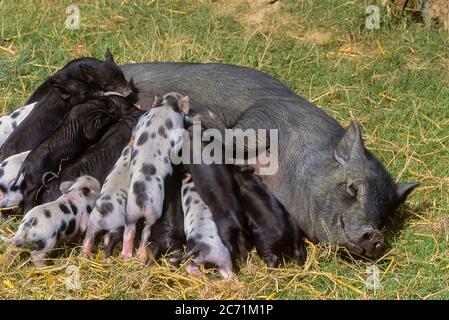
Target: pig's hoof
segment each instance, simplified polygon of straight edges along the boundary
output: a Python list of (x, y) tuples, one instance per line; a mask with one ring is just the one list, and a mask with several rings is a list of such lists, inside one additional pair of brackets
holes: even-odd
[(146, 263), (146, 262), (148, 258), (148, 254), (146, 248), (139, 248), (137, 253), (137, 257), (140, 262), (145, 263)]
[(132, 255), (132, 253), (130, 252), (124, 252), (126, 253), (122, 253), (122, 259), (125, 261), (127, 261), (131, 259)]
[(203, 279), (200, 273), (198, 266), (195, 265), (191, 263), (186, 267), (188, 275), (191, 275), (200, 280), (204, 280)]
[(226, 281), (232, 280), (233, 276), (233, 273), (231, 272), (219, 269), (219, 272), (221, 276), (224, 280), (228, 280)]

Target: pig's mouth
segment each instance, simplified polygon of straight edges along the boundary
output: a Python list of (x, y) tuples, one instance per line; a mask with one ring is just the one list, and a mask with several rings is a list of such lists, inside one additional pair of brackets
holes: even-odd
[(342, 216), (340, 216), (340, 221), (343, 232), (344, 235), (347, 240), (346, 242), (339, 243), (339, 245), (340, 245), (347, 249), (351, 252), (364, 256), (366, 255), (366, 250), (361, 247), (353, 240), (351, 238), (347, 233), (345, 228), (345, 224)]

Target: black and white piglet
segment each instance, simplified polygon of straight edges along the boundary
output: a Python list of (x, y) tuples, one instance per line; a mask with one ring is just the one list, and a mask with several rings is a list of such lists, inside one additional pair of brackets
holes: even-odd
[(55, 201), (38, 206), (34, 208), (25, 215), (16, 233), (13, 238), (9, 239), (2, 237), (2, 239), (16, 247), (22, 248), (22, 247), (34, 249), (31, 253), (32, 262), (35, 266), (40, 267), (47, 265), (45, 259), (48, 253), (63, 241), (71, 238), (77, 234), (79, 230), (84, 228), (87, 221), (89, 207), (92, 207), (97, 199), (101, 188), (100, 183), (95, 179), (89, 176), (82, 176), (73, 181), (67, 181), (62, 183), (60, 187), (63, 195)]
[(111, 256), (116, 242), (122, 239), (125, 222), (125, 209), (129, 186), (131, 178), (130, 175), (130, 161), (132, 146), (129, 145), (124, 148), (120, 157), (114, 166), (111, 172), (107, 177), (102, 187), (100, 196), (96, 203), (94, 208), (90, 214), (86, 233), (82, 250), (82, 254), (87, 254), (92, 251), (96, 235), (102, 231), (106, 231), (104, 237), (105, 257)]
[[(5, 208), (10, 207), (17, 206), (21, 204), (23, 200), (23, 194), (24, 188), (23, 179), (23, 175), (20, 175), (17, 180), (18, 173), (23, 163), (30, 151), (26, 151), (15, 155), (14, 155), (4, 160), (0, 165), (0, 208)], [(1, 218), (1, 212), (0, 215)]]
[[(223, 242), (228, 249), (234, 262), (234, 267), (237, 267), (237, 260), (246, 262), (248, 254), (252, 247), (251, 238), (246, 217), (238, 199), (238, 189), (228, 165), (215, 163), (209, 164), (202, 161), (199, 163), (184, 163), (184, 167), (190, 172), (197, 191), (200, 196), (211, 210), (221, 238)], [(191, 159), (194, 159), (194, 146), (191, 138), (191, 146), (190, 150), (191, 154)], [(190, 126), (188, 130), (192, 132), (194, 126)], [(202, 142), (202, 149), (206, 144)]]
[(184, 214), (184, 228), (187, 240), (187, 254), (180, 259), (186, 259), (194, 256), (193, 261), (187, 267), (188, 273), (193, 275), (199, 277), (198, 265), (202, 264), (205, 265), (211, 264), (217, 267), (222, 277), (226, 279), (232, 278), (233, 270), (233, 265), (230, 253), (219, 236), (218, 230), (212, 214), (209, 208), (200, 197), (195, 188), (194, 182), (190, 178), (189, 174), (183, 181), (181, 193), (182, 193), (182, 206)]
[(172, 174), (172, 167), (170, 155), (176, 146), (181, 146), (184, 123), (184, 119), (189, 110), (189, 98), (178, 93), (169, 93), (164, 95), (159, 105), (155, 106), (143, 116), (141, 117), (133, 134), (135, 142), (131, 156), (131, 172), (132, 176), (126, 208), (126, 222), (124, 234), (124, 241), (122, 255), (125, 260), (131, 258), (133, 251), (133, 241), (135, 236), (136, 224), (139, 219), (144, 218), (146, 223), (142, 233), (140, 245), (138, 251), (138, 258), (143, 262), (147, 260), (148, 255), (146, 247), (149, 241), (153, 224), (161, 217), (164, 199), (164, 180)]
[(34, 102), (17, 109), (4, 116), (0, 117), (0, 148), (4, 143), (14, 129), (28, 116), (35, 106), (37, 102)]
[(244, 210), (257, 252), (269, 267), (276, 267), (281, 263), (284, 256), (289, 257), (293, 257), (300, 265), (304, 264), (306, 257), (306, 251), (302, 232), (296, 222), (285, 209), (282, 205), (265, 185), (260, 178), (254, 174), (254, 169), (249, 166), (234, 166), (232, 170), (234, 178), (239, 188), (240, 202)]

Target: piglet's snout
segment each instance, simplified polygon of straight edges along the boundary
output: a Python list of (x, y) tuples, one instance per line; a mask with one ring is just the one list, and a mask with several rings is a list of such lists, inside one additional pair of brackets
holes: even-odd
[(377, 258), (383, 252), (384, 248), (384, 237), (380, 231), (375, 229), (365, 229), (362, 233), (358, 241), (358, 245), (365, 250), (367, 256), (373, 258)]

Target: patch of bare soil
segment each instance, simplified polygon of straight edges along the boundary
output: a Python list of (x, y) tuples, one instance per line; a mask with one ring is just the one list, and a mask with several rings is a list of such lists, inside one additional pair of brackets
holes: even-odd
[(332, 40), (334, 35), (332, 31), (327, 31), (316, 29), (312, 29), (303, 32), (297, 31), (289, 31), (285, 34), (288, 36), (295, 39), (309, 43), (314, 44), (322, 45), (328, 43)]
[(279, 0), (221, 0), (216, 2), (216, 5), (218, 14), (223, 15), (233, 16), (249, 29), (250, 32), (257, 28), (263, 31), (274, 31), (281, 26), (283, 26), (291, 22), (292, 18), (288, 13), (282, 12), (283, 1)]

